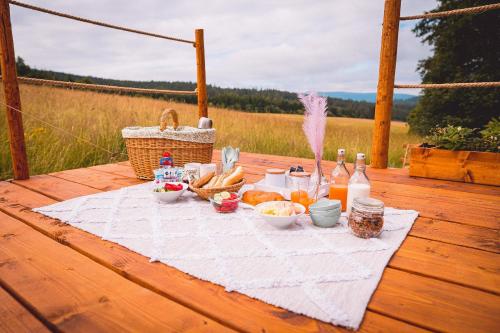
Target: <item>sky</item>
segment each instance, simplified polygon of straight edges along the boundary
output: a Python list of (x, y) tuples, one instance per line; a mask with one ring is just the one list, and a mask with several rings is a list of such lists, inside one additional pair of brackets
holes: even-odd
[[(205, 42), (207, 83), (225, 87), (268, 88), (292, 91), (332, 91), (371, 92), (376, 91), (384, 0), (256, 0), (252, 1), (234, 0), (140, 0), (20, 0), (28, 3), (71, 14), (137, 29), (194, 40), (194, 29), (205, 28)], [(23, 57), (29, 66), (77, 74), (127, 80), (196, 81), (195, 49), (191, 45), (103, 28), (22, 8), (12, 5), (11, 10), (16, 55)], [(396, 80), (399, 84), (421, 82), (415, 70), (419, 60), (429, 56), (431, 49), (420, 42), (411, 31), (416, 21), (405, 21), (400, 26)], [(402, 0), (401, 16), (417, 14), (436, 8), (436, 0)], [(399, 93), (419, 93), (414, 90), (398, 90)]]

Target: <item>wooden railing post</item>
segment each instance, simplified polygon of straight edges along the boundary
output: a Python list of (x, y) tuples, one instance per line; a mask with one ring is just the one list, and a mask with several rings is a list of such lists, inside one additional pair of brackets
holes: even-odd
[(198, 103), (199, 117), (208, 117), (208, 106), (206, 84), (205, 58), (204, 45), (204, 29), (195, 29), (195, 39), (197, 70), (197, 93)]
[(29, 179), (29, 173), (22, 118), (22, 114), (15, 109), (21, 110), (21, 105), (19, 89), (17, 77), (14, 47), (10, 15), (9, 0), (0, 0), (0, 51), (2, 79), (4, 89), (5, 103), (13, 108), (6, 107), (6, 113), (8, 129), (10, 148), (12, 160), (14, 179)]
[(391, 119), (396, 63), (401, 0), (385, 0), (384, 14), (380, 57), (379, 72), (375, 112), (374, 127), (371, 154), (371, 160), (370, 165), (375, 168), (387, 168)]

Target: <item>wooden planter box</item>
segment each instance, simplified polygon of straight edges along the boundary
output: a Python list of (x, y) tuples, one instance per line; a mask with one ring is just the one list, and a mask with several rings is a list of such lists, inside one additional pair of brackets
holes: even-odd
[(500, 153), (468, 151), (455, 151), (432, 148), (415, 147), (411, 149), (409, 175), (418, 177), (431, 178), (472, 183), (492, 185), (500, 186)]

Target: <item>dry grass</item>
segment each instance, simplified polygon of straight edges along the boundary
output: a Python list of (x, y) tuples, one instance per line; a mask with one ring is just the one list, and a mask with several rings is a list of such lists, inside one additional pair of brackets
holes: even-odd
[[(197, 125), (197, 107), (193, 105), (169, 102), (143, 97), (132, 97), (84, 91), (73, 91), (55, 88), (21, 85), (21, 91), (25, 130), (31, 173), (36, 174), (106, 163), (127, 158), (122, 155), (111, 155), (50, 127), (35, 118), (65, 129), (74, 135), (90, 141), (112, 152), (126, 152), (120, 133), (121, 128), (136, 125), (141, 126), (157, 124), (160, 111), (167, 106), (172, 107), (180, 113), (180, 124)], [(238, 146), (243, 151), (292, 156), (312, 157), (301, 129), (302, 116), (296, 115), (253, 114), (224, 109), (212, 108), (208, 110), (217, 130), (217, 148), (227, 145)], [(373, 124), (372, 120), (343, 118), (329, 118), (325, 146), (325, 159), (334, 159), (338, 147), (347, 148), (348, 160), (352, 160), (356, 152), (366, 152), (369, 157)], [(394, 122), (391, 129), (390, 158), (390, 166), (400, 166), (405, 143), (418, 143), (421, 138), (408, 134), (406, 123)], [(0, 179), (12, 177), (5, 117), (0, 116)]]

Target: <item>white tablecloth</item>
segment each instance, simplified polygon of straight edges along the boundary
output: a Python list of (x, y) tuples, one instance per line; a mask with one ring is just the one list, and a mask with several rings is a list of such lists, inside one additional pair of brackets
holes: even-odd
[(147, 183), (114, 191), (85, 196), (35, 209), (38, 212), (122, 245), (155, 261), (160, 261), (201, 279), (224, 286), (228, 292), (236, 290), (249, 296), (286, 309), (331, 323), (357, 329), (361, 323), (367, 304), (379, 281), (383, 271), (393, 253), (398, 249), (418, 215), (415, 211), (386, 208), (384, 230), (379, 238), (366, 240), (350, 235), (344, 217), (336, 227), (327, 229), (316, 228), (306, 216), (290, 229), (278, 230), (268, 225), (251, 209), (239, 209), (236, 213), (226, 214), (216, 213), (209, 203), (198, 198), (187, 192), (175, 203), (167, 204), (156, 203), (151, 194), (151, 184)]

